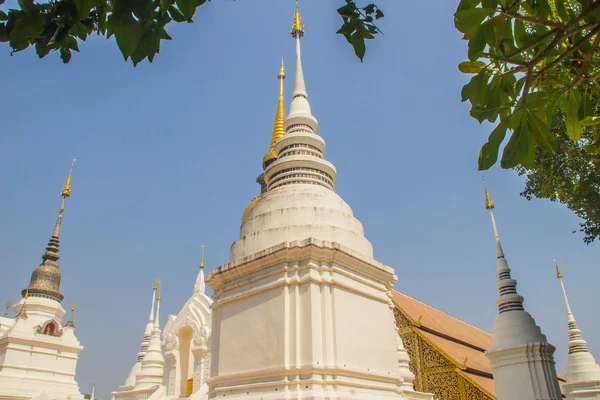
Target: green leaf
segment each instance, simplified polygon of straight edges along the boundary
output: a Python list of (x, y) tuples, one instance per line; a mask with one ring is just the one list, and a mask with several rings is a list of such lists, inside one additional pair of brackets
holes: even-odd
[(161, 14), (163, 15), (168, 11), (172, 4), (172, 0), (161, 0), (160, 7)]
[(565, 124), (567, 131), (567, 133), (572, 140), (579, 140), (581, 137), (581, 126), (579, 120), (579, 108), (581, 100), (581, 95), (576, 89), (569, 89), (560, 96), (558, 100), (558, 105), (565, 115)]
[(586, 117), (580, 121), (580, 125), (586, 127), (600, 125), (600, 116), (588, 116)]
[(362, 9), (364, 10), (366, 14), (370, 14), (374, 13), (376, 5), (371, 3)]
[(557, 149), (557, 145), (555, 137), (551, 132), (550, 127), (546, 119), (546, 115), (542, 109), (536, 109), (538, 110), (529, 111), (528, 121), (531, 133), (532, 133), (537, 144), (538, 145), (551, 154), (556, 154)]
[(523, 21), (519, 20), (515, 20), (514, 23), (514, 37), (517, 47), (521, 48), (528, 43), (528, 37), (525, 24)]
[(8, 18), (7, 14), (4, 11), (0, 10), (0, 21), (6, 21)]
[(458, 10), (454, 15), (454, 20), (456, 28), (463, 33), (466, 33), (478, 25), (487, 17), (494, 13), (496, 11), (494, 9), (486, 8), (475, 8), (471, 9)]
[(186, 19), (184, 15), (174, 6), (170, 6), (172, 7), (169, 7), (169, 14), (173, 20), (177, 22), (181, 22), (186, 21)]
[(482, 147), (479, 154), (478, 165), (478, 170), (487, 170), (497, 162), (498, 157), (499, 147), (502, 142), (506, 136), (507, 126), (506, 122), (501, 121), (494, 130), (490, 133), (488, 140)]
[(565, 0), (555, 0), (554, 2), (557, 13), (562, 22), (567, 22), (570, 18), (565, 4)]
[(504, 149), (501, 161), (501, 167), (505, 169), (513, 168), (520, 165), (526, 168), (530, 167), (533, 162), (535, 154), (535, 146), (533, 140), (533, 136), (530, 130), (530, 126), (525, 115), (522, 115), (518, 125), (513, 129), (513, 133), (509, 141)]
[(72, 50), (79, 52), (78, 42), (77, 41), (75, 37), (71, 36), (69, 36), (67, 40), (67, 47)]
[(353, 47), (356, 55), (361, 61), (362, 62), (366, 51), (365, 40), (360, 34), (356, 33), (346, 37), (348, 41)]
[(133, 17), (130, 13), (117, 15), (113, 13), (109, 18), (109, 22), (112, 27), (112, 31), (116, 38), (117, 43), (125, 60), (131, 55), (137, 46), (142, 34), (142, 27)]
[(485, 33), (489, 26), (485, 22), (482, 26), (477, 26), (470, 31), (466, 36), (473, 36), (468, 42), (468, 56), (469, 60), (474, 61), (478, 59), (482, 55), (484, 50), (486, 46)]
[(63, 63), (67, 63), (70, 61), (72, 54), (70, 50), (70, 49), (62, 47), (61, 46), (60, 52), (60, 56), (63, 62)]
[(486, 63), (479, 61), (470, 61), (466, 62), (461, 62), (458, 66), (459, 71), (468, 74), (476, 74), (486, 67)]
[(7, 30), (5, 23), (0, 23), (0, 42), (6, 42), (10, 39), (9, 38)]
[(186, 20), (190, 21), (195, 13), (196, 7), (194, 0), (176, 0), (176, 3), (178, 8), (181, 12), (185, 18)]

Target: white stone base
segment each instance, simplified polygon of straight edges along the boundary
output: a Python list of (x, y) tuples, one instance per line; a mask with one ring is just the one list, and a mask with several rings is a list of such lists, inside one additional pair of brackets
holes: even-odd
[[(407, 399), (401, 388), (404, 381), (399, 365), (397, 336), (389, 293), (396, 280), (392, 269), (340, 245), (311, 238), (282, 244), (215, 269), (206, 281), (214, 290), (213, 316), (212, 357), (209, 399), (261, 399), (265, 400), (294, 399), (357, 399), (368, 400)], [(431, 395), (417, 396), (413, 399), (432, 399)]]

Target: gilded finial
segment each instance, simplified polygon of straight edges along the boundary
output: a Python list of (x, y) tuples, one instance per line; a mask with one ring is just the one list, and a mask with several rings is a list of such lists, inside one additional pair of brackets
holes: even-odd
[(277, 159), (277, 156), (275, 152), (275, 144), (281, 137), (285, 135), (283, 124), (285, 117), (284, 92), (283, 91), (283, 81), (286, 77), (283, 56), (282, 59), (278, 76), (280, 84), (277, 108), (276, 113), (270, 146), (268, 151), (263, 158), (263, 170), (271, 163)]
[(484, 184), (485, 196), (486, 201), (485, 206), (486, 209), (488, 210), (492, 210), (496, 207), (495, 206), (492, 200), (486, 185), (485, 182), (484, 178), (482, 176), (482, 180)]
[(61, 196), (65, 197), (70, 197), (71, 193), (70, 191), (71, 185), (71, 181), (72, 173), (74, 165), (76, 158), (73, 158), (71, 168), (64, 187), (61, 193)]
[[(282, 80), (285, 79), (286, 75), (285, 74), (284, 59), (282, 56), (281, 60), (280, 71), (279, 69), (278, 79)], [(282, 95), (283, 94), (281, 90), (280, 91), (280, 95)]]
[(202, 248), (202, 254), (200, 263), (199, 268), (202, 269), (204, 268), (204, 251), (205, 247), (203, 243)]
[(302, 24), (301, 23), (301, 19), (298, 7), (298, 0), (296, 0), (296, 7), (294, 17), (294, 22), (290, 34), (295, 38), (302, 37), (304, 34), (304, 28)]
[(467, 368), (468, 358), (469, 357), (465, 357), (465, 358), (461, 366), (462, 369), (466, 369)]
[(421, 315), (419, 315), (418, 319), (415, 324), (420, 327), (422, 324), (422, 320), (423, 316)]
[(560, 268), (558, 263), (556, 259), (554, 259), (556, 271), (556, 277), (559, 279), (561, 279), (563, 276)]
[(157, 297), (157, 301), (161, 301), (162, 299), (161, 292), (159, 289)]
[(4, 318), (7, 318), (8, 316), (8, 314), (11, 304), (10, 298), (9, 298), (6, 304), (6, 310), (4, 316)]
[(159, 286), (159, 280), (157, 276), (156, 275), (153, 285), (153, 290), (158, 290)]
[(71, 314), (65, 326), (67, 327), (74, 328), (75, 328), (74, 321), (74, 315), (75, 307), (75, 303), (73, 302), (71, 306)]

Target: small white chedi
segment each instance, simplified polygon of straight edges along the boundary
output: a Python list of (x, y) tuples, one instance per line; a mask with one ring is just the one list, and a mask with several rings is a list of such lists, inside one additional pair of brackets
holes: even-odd
[(23, 400), (27, 399), (76, 400), (83, 399), (75, 378), (76, 366), (79, 352), (83, 349), (74, 333), (73, 313), (75, 309), (73, 304), (69, 320), (63, 326), (62, 321), (65, 311), (61, 304), (64, 297), (60, 291), (61, 276), (58, 263), (60, 231), (66, 199), (70, 194), (72, 168), (61, 194), (63, 198), (56, 224), (41, 264), (32, 272), (30, 284), (22, 292), (23, 298), (14, 305), (15, 318), (8, 318), (8, 309), (11, 303), (7, 303), (7, 312), (0, 320), (0, 400)]
[(209, 376), (210, 356), (208, 349), (210, 338), (211, 315), (210, 308), (212, 301), (205, 293), (204, 269), (204, 253), (203, 255), (193, 293), (177, 315), (169, 315), (167, 324), (164, 329), (162, 343), (160, 339), (161, 333), (159, 323), (160, 304), (161, 298), (158, 278), (154, 283), (151, 309), (137, 361), (132, 368), (125, 382), (118, 391), (111, 394), (112, 400), (172, 399), (183, 398), (204, 399), (208, 390), (206, 382)]

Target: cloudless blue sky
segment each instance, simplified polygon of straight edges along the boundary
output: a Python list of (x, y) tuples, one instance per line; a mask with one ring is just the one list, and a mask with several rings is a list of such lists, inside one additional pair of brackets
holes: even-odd
[[(3, 76), (0, 106), (0, 278), (0, 296), (16, 301), (43, 253), (53, 227), (60, 203), (59, 194), (74, 155), (77, 161), (63, 223), (60, 260), (65, 308), (76, 301), (76, 333), (83, 346), (76, 375), (82, 391), (90, 392), (93, 380), (104, 399), (124, 381), (136, 358), (148, 314), (154, 276), (158, 274), (163, 283), (162, 326), (169, 314), (176, 314), (192, 292), (203, 242), (206, 246), (207, 272), (228, 261), (230, 244), (238, 237), (242, 211), (259, 189), (255, 181), (270, 139), (277, 98), (277, 73), (281, 55), (287, 60), (286, 105), (292, 92), (295, 44), (289, 34), (293, 13), (293, 0), (214, 1), (199, 8), (193, 24), (169, 24), (172, 42), (164, 42), (153, 64), (145, 61), (136, 68), (123, 60), (113, 38), (91, 37), (65, 66), (56, 53), (39, 60), (32, 49), (11, 56), (6, 44), (0, 45), (0, 70)], [(460, 89), (467, 79), (456, 67), (466, 56), (466, 44), (452, 25), (457, 1), (439, 0), (434, 2), (377, 0), (387, 15), (379, 25), (386, 34), (369, 43), (364, 63), (360, 63), (343, 37), (334, 34), (341, 22), (335, 11), (344, 1), (301, 0), (301, 11), (307, 34), (302, 42), (304, 70), (311, 106), (320, 123), (319, 133), (328, 143), (326, 158), (335, 164), (339, 173), (336, 189), (360, 219), (380, 261), (393, 266), (399, 278), (396, 289), (491, 332), (497, 298), (494, 244), (489, 214), (485, 211), (481, 175), (476, 169), (477, 154), (491, 128), (470, 118), (468, 105), (460, 102)], [(552, 259), (559, 258), (573, 309), (593, 353), (600, 358), (600, 323), (597, 318), (599, 244), (585, 246), (577, 230), (579, 221), (563, 206), (543, 200), (527, 201), (519, 196), (524, 180), (496, 166), (485, 175), (494, 201), (502, 243), (525, 304), (556, 349), (558, 372), (565, 373), (567, 347), (566, 320)]]

